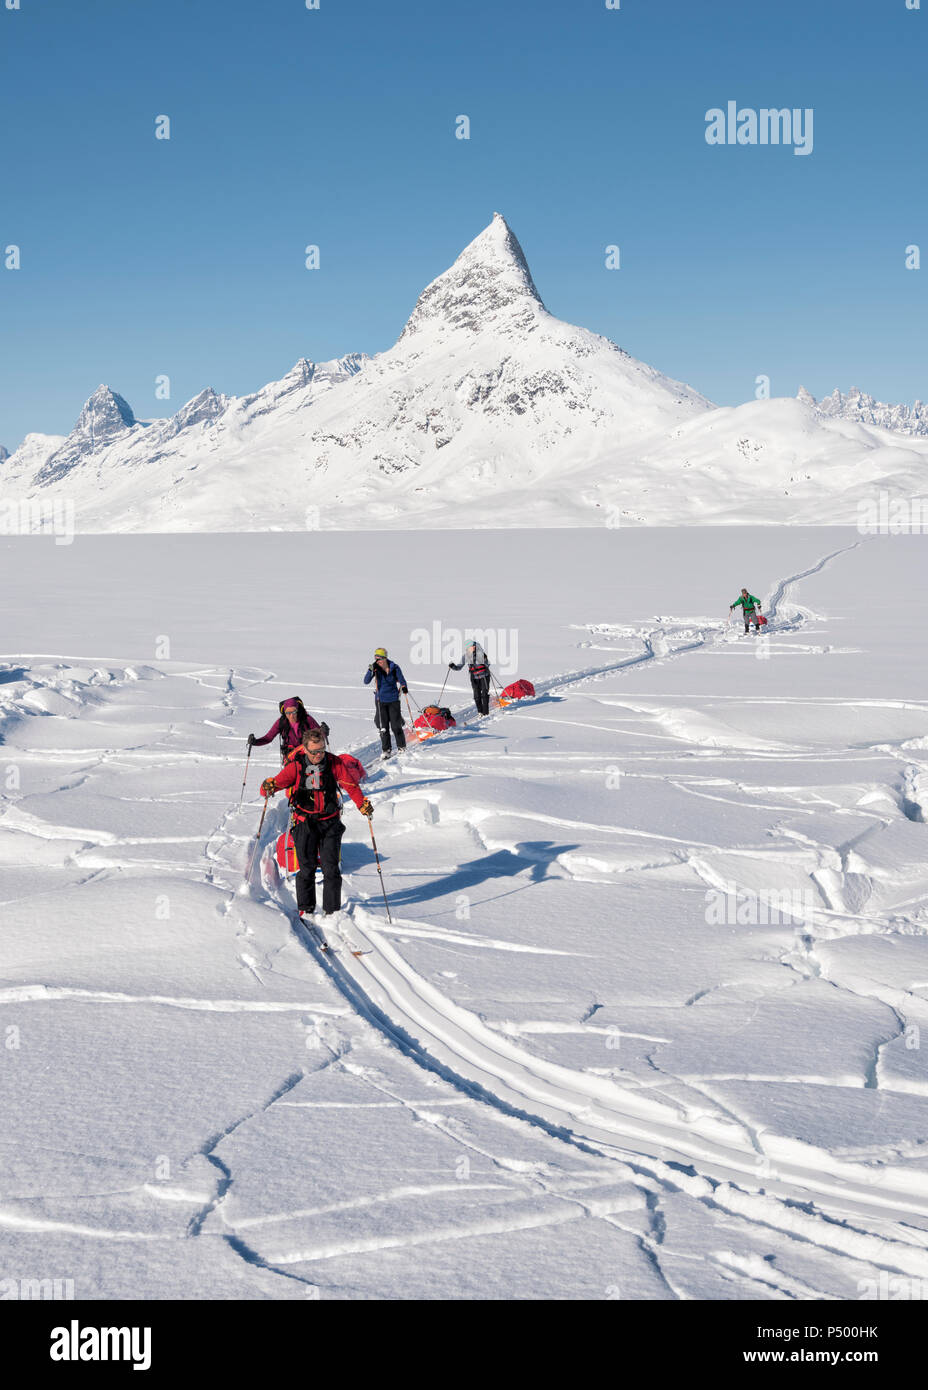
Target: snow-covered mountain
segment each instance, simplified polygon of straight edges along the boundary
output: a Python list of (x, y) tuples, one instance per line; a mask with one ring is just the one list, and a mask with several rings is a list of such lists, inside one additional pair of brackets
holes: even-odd
[(854, 387), (845, 395), (837, 388), (819, 402), (804, 387), (800, 387), (797, 398), (814, 407), (821, 417), (843, 419), (891, 430), (907, 435), (928, 437), (928, 406), (918, 399), (911, 408), (903, 404), (892, 405), (883, 403)]
[(31, 435), (2, 466), (0, 497), (66, 497), (75, 507), (79, 531), (173, 531), (433, 526), (438, 527), (560, 526), (717, 520), (850, 521), (861, 498), (883, 487), (911, 495), (919, 490), (928, 462), (928, 440), (828, 412), (806, 393), (796, 400), (753, 401), (735, 409), (716, 409), (702, 395), (635, 359), (606, 338), (554, 318), (543, 305), (518, 240), (499, 214), (423, 292), (393, 348), (372, 357), (357, 352), (321, 365), (302, 359), (281, 379), (242, 399), (205, 389), (168, 420), (138, 421), (126, 401), (105, 385), (94, 392), (68, 438)]
[(55, 482), (63, 478), (85, 459), (121, 442), (136, 429), (136, 421), (130, 406), (123, 398), (102, 384), (87, 401), (73, 430), (61, 446), (52, 453), (35, 475), (35, 483), (40, 486)]
[(15, 483), (20, 494), (24, 482), (30, 482), (54, 453), (66, 443), (67, 436), (29, 432), (15, 451), (3, 458), (3, 472), (0, 476), (0, 494), (7, 495), (10, 483)]

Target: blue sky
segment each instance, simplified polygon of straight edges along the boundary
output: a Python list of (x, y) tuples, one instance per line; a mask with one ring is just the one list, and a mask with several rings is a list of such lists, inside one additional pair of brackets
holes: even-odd
[[(353, 350), (380, 351), (394, 342), (419, 293), (500, 210), (516, 231), (549, 310), (611, 337), (626, 350), (726, 405), (751, 398), (760, 373), (777, 396), (856, 385), (892, 402), (928, 398), (927, 270), (905, 270), (904, 247), (928, 244), (924, 142), (928, 104), (928, 7), (910, 11), (903, 0), (709, 0), (622, 0), (618, 11), (599, 0), (323, 0), (314, 12), (299, 0), (28, 0), (13, 12), (0, 0), (0, 247), (21, 246), (22, 269), (0, 269), (0, 442), (13, 449), (28, 430), (67, 433), (90, 391), (105, 380), (143, 417), (171, 413), (205, 385), (240, 395), (284, 374), (300, 355), (322, 360)], [(730, 100), (744, 107), (813, 107), (815, 144), (806, 158), (785, 147), (707, 146), (705, 112)], [(172, 139), (155, 141), (155, 117), (171, 116)], [(620, 245), (622, 269), (604, 269), (605, 246)], [(302, 248), (321, 247), (321, 269), (307, 272)], [(155, 400), (155, 378), (170, 375), (171, 401)], [(454, 139), (455, 117), (470, 116), (471, 140)]]

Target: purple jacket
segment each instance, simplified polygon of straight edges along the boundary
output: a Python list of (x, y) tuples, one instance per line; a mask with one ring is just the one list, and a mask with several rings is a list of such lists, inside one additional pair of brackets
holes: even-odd
[(305, 725), (294, 727), (285, 715), (281, 715), (263, 737), (255, 739), (255, 746), (265, 745), (281, 734), (288, 753), (301, 744), (303, 735), (307, 727), (311, 729), (321, 727), (312, 716), (307, 714)]

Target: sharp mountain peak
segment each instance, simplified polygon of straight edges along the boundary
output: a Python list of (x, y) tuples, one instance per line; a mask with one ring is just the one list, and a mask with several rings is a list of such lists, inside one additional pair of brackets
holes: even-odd
[(464, 249), (450, 267), (430, 283), (422, 292), (398, 342), (402, 341), (428, 327), (478, 332), (484, 329), (497, 329), (502, 321), (523, 328), (531, 328), (534, 321), (546, 312), (520, 243), (502, 215), (496, 212), (488, 225)]

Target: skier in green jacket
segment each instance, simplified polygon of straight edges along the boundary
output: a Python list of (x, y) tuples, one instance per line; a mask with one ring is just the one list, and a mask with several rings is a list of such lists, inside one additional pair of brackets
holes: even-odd
[(761, 602), (746, 589), (742, 588), (740, 597), (735, 600), (730, 606), (730, 614), (738, 606), (742, 607), (743, 613), (745, 634), (749, 633), (751, 621), (754, 623), (755, 633), (759, 632)]

